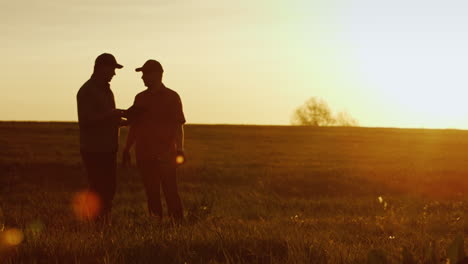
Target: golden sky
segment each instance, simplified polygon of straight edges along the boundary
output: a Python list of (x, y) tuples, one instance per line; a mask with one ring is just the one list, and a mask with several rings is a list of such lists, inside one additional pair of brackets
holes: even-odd
[(0, 5), (0, 34), (2, 41), (0, 70), (2, 74), (0, 81), (2, 100), (0, 107), (0, 120), (36, 120), (77, 121), (75, 93), (91, 74), (95, 57), (104, 52), (113, 53), (124, 68), (118, 71), (111, 84), (118, 108), (127, 108), (132, 104), (134, 96), (145, 88), (135, 68), (140, 66), (148, 59), (160, 60), (165, 70), (164, 83), (181, 95), (188, 123), (259, 124), (289, 124), (293, 110), (313, 95), (325, 99), (334, 111), (347, 111), (364, 126), (468, 128), (468, 109), (465, 102), (468, 82), (465, 73), (468, 20), (465, 16), (468, 6), (464, 1), (385, 1), (357, 0), (351, 1), (323, 0), (317, 1), (295, 0), (290, 1), (258, 0), (155, 1), (143, 0), (127, 1), (95, 0), (76, 1), (51, 0), (35, 1), (6, 1)]

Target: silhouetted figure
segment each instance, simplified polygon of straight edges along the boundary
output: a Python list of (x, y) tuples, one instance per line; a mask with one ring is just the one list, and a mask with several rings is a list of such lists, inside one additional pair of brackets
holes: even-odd
[(183, 142), (183, 125), (185, 121), (180, 97), (176, 92), (168, 88), (162, 83), (163, 69), (160, 63), (154, 60), (148, 60), (141, 68), (137, 68), (136, 72), (142, 72), (142, 78), (145, 85), (148, 89), (136, 95), (134, 102), (132, 107), (141, 111), (140, 115), (134, 118), (128, 118), (131, 122), (126, 144), (123, 154), (123, 161), (124, 165), (130, 162), (130, 149), (136, 142), (136, 163), (143, 180), (147, 196), (149, 213), (163, 218), (160, 194), (161, 186), (165, 195), (169, 216), (177, 220), (183, 220), (183, 214), (182, 206), (178, 191), (176, 176), (177, 155), (181, 164), (184, 157)]
[(87, 174), (90, 190), (96, 193), (100, 199), (101, 209), (98, 218), (102, 219), (106, 219), (111, 210), (112, 202), (115, 192), (116, 184), (116, 155), (118, 148), (118, 131), (123, 111), (115, 108), (114, 96), (109, 83), (115, 74), (115, 68), (119, 69), (124, 66), (118, 64), (114, 56), (110, 54), (105, 53), (98, 56), (95, 61), (94, 71), (90, 79), (84, 83), (78, 92), (77, 97), (79, 127), (80, 129), (80, 149), (82, 158)]

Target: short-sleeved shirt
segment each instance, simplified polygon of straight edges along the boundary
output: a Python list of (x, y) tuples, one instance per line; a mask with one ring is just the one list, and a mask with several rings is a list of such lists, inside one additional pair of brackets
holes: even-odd
[(78, 118), (80, 130), (80, 146), (82, 151), (91, 152), (113, 152), (118, 150), (119, 122), (111, 117), (98, 120), (96, 120), (95, 116), (102, 116), (114, 109), (115, 109), (115, 105), (114, 96), (110, 88), (109, 83), (100, 81), (92, 76), (91, 79), (84, 83), (77, 93)]
[(176, 152), (176, 132), (179, 127), (186, 122), (183, 111), (181, 100), (178, 93), (164, 86), (162, 88), (155, 90), (148, 89), (138, 94), (135, 98), (134, 107), (141, 110), (141, 113), (132, 125), (132, 129), (135, 129), (136, 141), (136, 158), (139, 160), (152, 160), (156, 158), (163, 158)]

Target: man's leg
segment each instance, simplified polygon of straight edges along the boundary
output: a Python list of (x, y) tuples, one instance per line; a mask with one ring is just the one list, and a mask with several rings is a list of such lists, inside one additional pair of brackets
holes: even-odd
[(102, 210), (102, 215), (108, 217), (110, 214), (112, 207), (112, 202), (115, 195), (116, 185), (116, 153), (112, 152), (113, 153), (104, 153), (101, 158), (101, 169), (102, 169), (101, 173), (102, 177), (98, 182), (99, 186), (98, 187), (100, 192), (102, 196), (102, 201), (103, 205)]
[(82, 157), (86, 168), (90, 191), (94, 192), (99, 197), (101, 210), (98, 215), (99, 218), (106, 217), (111, 212), (112, 202), (115, 193), (116, 179), (116, 153), (98, 153), (82, 152)]
[(161, 176), (161, 180), (168, 208), (168, 212), (169, 216), (175, 218), (173, 219), (182, 220), (183, 218), (183, 212), (181, 200), (179, 195), (178, 190), (176, 175), (176, 167), (172, 165), (163, 165), (159, 167), (159, 172)]
[(138, 161), (138, 168), (143, 181), (147, 197), (148, 207), (149, 212), (151, 215), (155, 215), (161, 218), (163, 217), (161, 200), (160, 193), (160, 175), (157, 173), (156, 166), (153, 161)]

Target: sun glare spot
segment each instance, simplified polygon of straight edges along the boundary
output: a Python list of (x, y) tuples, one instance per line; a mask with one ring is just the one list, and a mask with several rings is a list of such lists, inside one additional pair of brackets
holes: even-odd
[(179, 154), (176, 158), (176, 163), (179, 164), (183, 164), (185, 160), (184, 156), (180, 155)]
[(89, 191), (83, 191), (76, 194), (73, 199), (72, 205), (75, 215), (79, 220), (83, 221), (90, 220), (94, 220), (98, 216), (101, 209), (101, 202), (97, 194), (93, 192)]
[(2, 239), (5, 245), (8, 246), (16, 246), (20, 244), (23, 240), (24, 236), (22, 231), (16, 228), (6, 229), (2, 234)]

